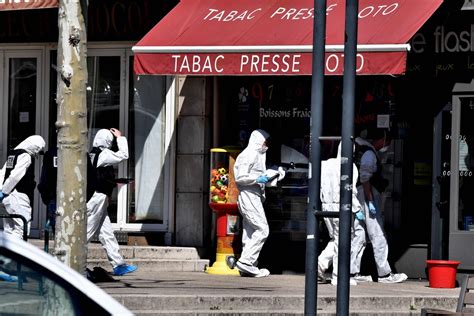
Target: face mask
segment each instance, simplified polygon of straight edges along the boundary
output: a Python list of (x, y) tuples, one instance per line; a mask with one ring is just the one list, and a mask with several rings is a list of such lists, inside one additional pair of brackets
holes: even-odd
[(268, 147), (264, 145), (262, 145), (262, 146), (259, 150), (260, 153), (265, 153), (268, 149)]
[(388, 151), (389, 147), (390, 146), (383, 146), (379, 151), (379, 152), (384, 153)]

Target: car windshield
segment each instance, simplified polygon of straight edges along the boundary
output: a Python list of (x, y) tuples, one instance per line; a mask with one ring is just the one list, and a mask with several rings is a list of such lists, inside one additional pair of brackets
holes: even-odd
[(87, 314), (96, 315), (110, 315), (104, 309), (89, 299), (75, 288), (67, 285), (68, 283), (37, 264), (4, 248), (0, 248), (0, 315), (50, 315), (54, 314), (69, 315), (83, 315)]

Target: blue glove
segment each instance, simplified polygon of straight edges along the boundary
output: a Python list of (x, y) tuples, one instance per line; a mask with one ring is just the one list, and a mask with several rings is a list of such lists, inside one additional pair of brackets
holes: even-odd
[(368, 204), (369, 211), (371, 215), (375, 216), (377, 213), (377, 209), (374, 203), (372, 202), (374, 201), (369, 201)]
[(355, 213), (355, 217), (360, 221), (365, 221), (365, 216), (363, 212), (361, 211), (359, 211)]
[(262, 175), (260, 176), (256, 179), (256, 183), (264, 184), (268, 182), (269, 180), (269, 179), (266, 175)]
[(0, 192), (0, 202), (4, 201), (3, 200), (7, 195), (8, 194), (4, 194), (1, 190)]

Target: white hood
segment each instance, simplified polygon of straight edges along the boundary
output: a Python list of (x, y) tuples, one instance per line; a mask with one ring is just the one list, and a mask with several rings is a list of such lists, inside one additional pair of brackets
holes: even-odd
[(26, 151), (31, 155), (37, 155), (42, 151), (44, 151), (45, 147), (45, 142), (43, 138), (38, 135), (34, 135), (27, 138), (23, 141), (17, 146), (16, 145), (15, 149), (22, 149)]
[(93, 147), (98, 147), (103, 150), (104, 149), (110, 149), (112, 146), (114, 137), (110, 130), (106, 129), (100, 129), (95, 136), (93, 143)]
[(365, 139), (364, 139), (360, 137), (356, 137), (355, 142), (358, 145), (363, 146), (367, 146), (375, 150), (375, 149), (371, 143)]
[(268, 133), (262, 130), (254, 130), (251, 134), (248, 145), (238, 156), (234, 165), (234, 176), (240, 191), (245, 185), (249, 190), (249, 186), (254, 186), (253, 190), (261, 191), (260, 194), (263, 194), (265, 185), (256, 183), (256, 179), (266, 171), (266, 150), (269, 148), (264, 144), (269, 135)]
[(268, 148), (265, 144), (264, 146), (265, 141), (269, 138), (269, 134), (266, 131), (259, 129), (252, 131), (247, 148), (254, 150), (256, 150), (260, 153), (262, 153), (262, 154), (266, 152)]

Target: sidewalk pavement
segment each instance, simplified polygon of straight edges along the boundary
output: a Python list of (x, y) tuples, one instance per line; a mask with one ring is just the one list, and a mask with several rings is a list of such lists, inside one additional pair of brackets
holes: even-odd
[[(141, 309), (137, 306), (130, 306), (129, 296), (135, 297), (139, 295), (152, 297), (164, 304), (172, 304), (185, 297), (199, 297), (200, 301), (212, 298), (214, 304), (222, 304), (231, 309), (234, 304), (246, 304), (242, 300), (247, 300), (247, 305), (258, 304), (274, 304), (276, 297), (283, 306), (283, 301), (290, 303), (296, 309), (302, 312), (304, 308), (305, 280), (304, 275), (271, 275), (265, 278), (248, 278), (236, 276), (212, 275), (202, 272), (161, 272), (157, 273), (141, 272), (139, 270), (135, 273), (120, 277), (113, 277), (117, 282), (97, 283), (97, 285), (131, 309)], [(423, 307), (439, 308), (454, 310), (456, 306), (460, 288), (446, 289), (429, 288), (427, 280), (409, 280), (400, 284), (362, 283), (350, 287), (350, 309), (371, 310), (371, 311), (397, 309), (418, 311)], [(318, 284), (318, 309), (329, 310), (334, 310), (335, 306), (337, 287), (330, 284)], [(167, 302), (162, 301), (164, 297), (168, 298)]]
[[(132, 294), (136, 289), (141, 293), (169, 295), (206, 294), (221, 295), (305, 295), (305, 280), (304, 275), (273, 275), (263, 278), (256, 278), (221, 275), (212, 275), (202, 272), (162, 272), (152, 273), (139, 271), (120, 277), (114, 276), (115, 282), (96, 284), (110, 294)], [(409, 280), (403, 283), (393, 284), (387, 284), (374, 282), (368, 283), (360, 283), (356, 286), (350, 286), (350, 296), (426, 296), (453, 297), (457, 299), (460, 291), (459, 287), (452, 289), (443, 289), (429, 288), (427, 280)], [(337, 287), (330, 284), (318, 284), (318, 296), (335, 296)]]

